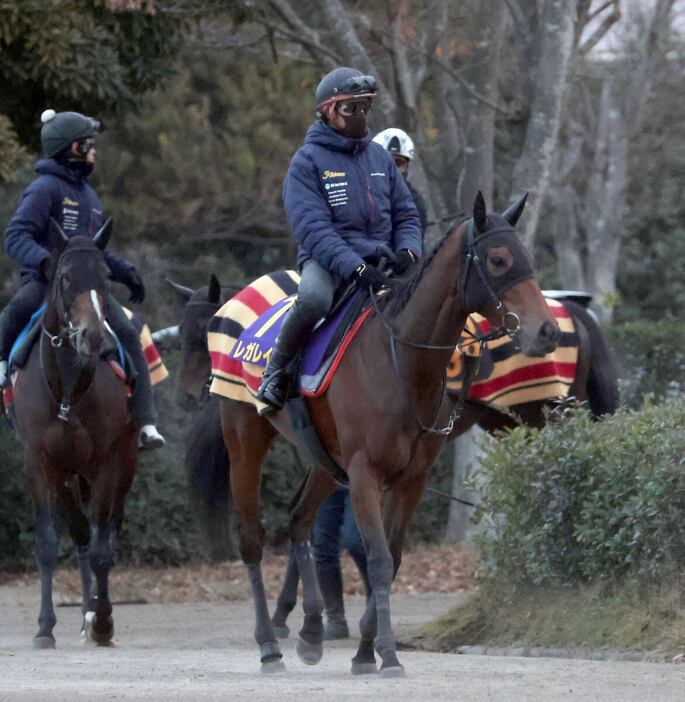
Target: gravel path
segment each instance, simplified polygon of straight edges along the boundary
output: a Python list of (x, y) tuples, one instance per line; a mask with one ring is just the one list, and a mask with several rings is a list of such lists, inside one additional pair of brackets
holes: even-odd
[[(421, 652), (400, 652), (408, 677), (403, 680), (383, 680), (376, 677), (351, 677), (348, 669), (356, 644), (354, 639), (329, 645), (319, 666), (307, 667), (298, 660), (292, 638), (282, 643), (288, 672), (277, 676), (262, 676), (252, 635), (253, 621), (251, 603), (159, 604), (115, 607), (116, 646), (112, 648), (83, 647), (79, 640), (80, 614), (77, 608), (57, 608), (57, 651), (34, 651), (31, 647), (37, 613), (37, 587), (15, 585), (0, 587), (0, 701), (152, 700), (177, 701), (251, 699), (332, 701), (352, 698), (383, 700), (458, 700), (462, 702), (492, 700), (553, 702), (557, 700), (587, 700), (607, 702), (667, 702), (685, 699), (685, 666), (661, 664), (440, 654)], [(455, 604), (457, 596), (453, 595), (398, 595), (393, 600), (396, 625), (399, 634), (438, 615)], [(356, 620), (362, 611), (362, 598), (350, 598), (348, 609), (351, 620)]]

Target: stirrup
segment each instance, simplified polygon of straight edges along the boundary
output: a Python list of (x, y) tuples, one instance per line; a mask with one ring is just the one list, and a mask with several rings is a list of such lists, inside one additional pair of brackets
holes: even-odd
[(282, 409), (286, 399), (288, 379), (284, 369), (278, 369), (267, 377), (263, 378), (256, 396), (258, 400), (265, 403), (278, 410)]
[(164, 438), (153, 424), (146, 424), (140, 430), (138, 440), (138, 448), (142, 450), (148, 450), (163, 447), (166, 443)]

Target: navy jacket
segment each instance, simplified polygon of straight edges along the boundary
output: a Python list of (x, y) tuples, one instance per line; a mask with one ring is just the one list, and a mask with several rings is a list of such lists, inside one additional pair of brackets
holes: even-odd
[[(26, 188), (20, 199), (17, 209), (6, 230), (4, 242), (7, 253), (22, 265), (22, 283), (37, 278), (38, 265), (50, 254), (52, 244), (49, 229), (49, 218), (53, 216), (67, 236), (80, 235), (93, 236), (105, 221), (103, 206), (99, 198), (82, 174), (51, 159), (37, 161), (35, 169), (40, 176)], [(111, 271), (113, 281), (125, 282), (132, 267), (129, 263), (106, 250), (105, 258)]]
[(298, 244), (298, 266), (311, 257), (328, 270), (344, 279), (349, 277), (365, 258), (375, 257), (379, 244), (387, 243), (395, 252), (405, 248), (420, 256), (422, 251), (422, 234), (418, 213), (404, 179), (389, 153), (367, 135), (361, 139), (346, 138), (320, 120), (309, 127), (304, 144), (295, 154), (289, 167), (284, 186), (283, 199), (287, 218)]

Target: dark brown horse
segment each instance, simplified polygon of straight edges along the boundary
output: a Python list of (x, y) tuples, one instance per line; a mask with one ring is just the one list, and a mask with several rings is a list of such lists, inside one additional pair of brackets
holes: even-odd
[[(398, 660), (390, 615), (389, 589), (400, 562), (404, 534), (425, 485), (429, 470), (445, 439), (450, 404), (444, 396), (445, 371), (469, 312), (480, 312), (498, 329), (515, 335), (524, 355), (545, 355), (555, 349), (560, 332), (533, 276), (530, 257), (512, 229), (522, 211), (523, 200), (502, 215), (487, 215), (481, 194), (476, 199), (473, 219), (459, 226), (442, 241), (411, 281), (387, 296), (382, 309), (365, 322), (349, 347), (326, 394), (308, 402), (315, 428), (326, 451), (348, 476), (353, 507), (367, 553), (371, 596), (360, 624), (361, 642), (351, 668), (357, 674), (377, 672), (373, 645), (381, 658), (380, 673), (387, 678), (405, 673)], [(269, 616), (261, 569), (263, 534), (259, 505), (261, 465), (271, 444), (279, 433), (295, 444), (298, 440), (285, 411), (259, 416), (252, 405), (221, 398), (222, 433), (229, 453), (231, 494), (240, 519), (240, 552), (248, 569), (256, 611), (256, 636), (264, 672), (283, 669), (282, 656)], [(335, 489), (335, 480), (323, 469), (312, 470), (292, 514), (290, 532), (293, 552), (303, 584), (304, 623), (297, 642), (298, 654), (305, 663), (316, 664), (322, 656), (322, 603), (310, 552), (309, 537), (318, 505)], [(384, 493), (384, 514), (380, 503)]]
[[(137, 468), (136, 428), (129, 409), (126, 387), (100, 355), (106, 342), (105, 319), (108, 271), (103, 254), (111, 229), (111, 219), (92, 239), (80, 236), (67, 238), (55, 222), (51, 222), (54, 251), (47, 306), (40, 335), (24, 368), (19, 372), (15, 385), (14, 416), (24, 448), (24, 467), (37, 521), (36, 557), (41, 583), (39, 630), (33, 641), (37, 648), (51, 648), (56, 645), (52, 631), (56, 621), (52, 600), (52, 578), (58, 554), (59, 537), (56, 521), (65, 520), (77, 550), (83, 589), (84, 635), (100, 645), (110, 644), (113, 634), (112, 606), (108, 595), (108, 576), (112, 561), (112, 541), (123, 518), (124, 501)], [(91, 592), (91, 571), (96, 576), (95, 592)], [(88, 513), (83, 509), (87, 500)]]
[[(204, 403), (189, 435), (186, 458), (190, 481), (196, 499), (194, 505), (212, 552), (218, 554), (222, 552), (228, 520), (225, 511), (229, 503), (227, 458), (219, 424), (219, 397), (204, 393), (210, 361), (207, 346), (206, 330), (210, 318), (236, 289), (218, 291), (215, 277), (213, 282), (197, 290), (175, 286), (184, 299), (190, 301), (184, 311), (181, 327), (181, 346), (184, 351), (177, 391), (185, 406), (203, 399)], [(578, 402), (585, 402), (595, 417), (613, 413), (618, 405), (618, 390), (616, 372), (606, 341), (596, 321), (582, 305), (564, 299), (564, 304), (572, 319), (576, 334), (578, 356), (575, 376), (568, 394)], [(520, 424), (539, 427), (545, 423), (554, 404), (551, 400), (530, 402), (512, 406), (508, 414), (491, 405), (470, 400), (468, 396), (448, 438), (449, 442), (476, 424), (490, 432), (516, 427)], [(274, 626), (279, 639), (288, 635), (287, 618), (295, 606), (300, 575), (292, 558), (273, 618)], [(450, 400), (455, 401), (457, 396), (449, 394)]]

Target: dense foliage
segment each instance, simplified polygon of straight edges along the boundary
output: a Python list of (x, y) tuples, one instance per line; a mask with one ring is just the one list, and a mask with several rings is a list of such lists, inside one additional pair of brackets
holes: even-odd
[(681, 526), (685, 509), (685, 405), (679, 397), (658, 405), (648, 405), (638, 411), (622, 408), (616, 415), (597, 423), (582, 409), (540, 431), (517, 429), (504, 438), (488, 445), (483, 463), (482, 484), (483, 501), (477, 512), (487, 528), (479, 539), (485, 554), (495, 570), (509, 579), (532, 582), (577, 581), (600, 578), (618, 578), (624, 575), (656, 578), (681, 570), (685, 562), (685, 534)]

